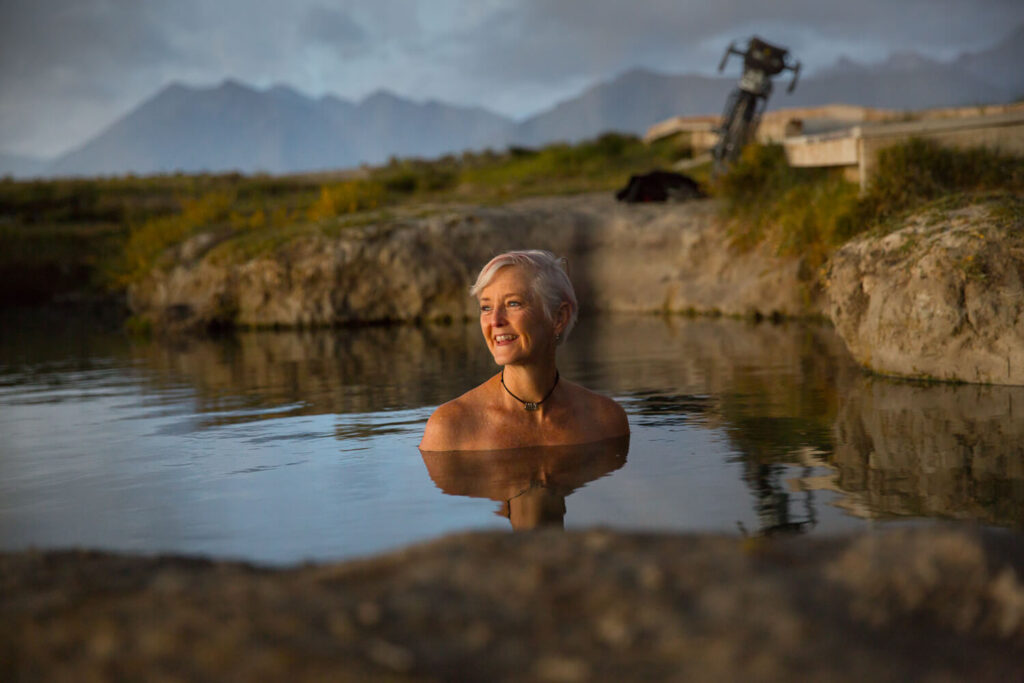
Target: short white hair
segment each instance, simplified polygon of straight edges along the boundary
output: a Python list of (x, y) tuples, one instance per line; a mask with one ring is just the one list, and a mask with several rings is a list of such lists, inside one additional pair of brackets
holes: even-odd
[(578, 319), (578, 301), (572, 284), (567, 273), (567, 262), (565, 258), (558, 257), (549, 251), (539, 250), (522, 250), (503, 253), (491, 259), (482, 269), (469, 291), (471, 296), (478, 297), (482, 290), (487, 287), (501, 268), (508, 266), (520, 266), (532, 272), (532, 290), (539, 298), (547, 318), (553, 322), (555, 313), (563, 302), (569, 306), (569, 320), (560, 336), (560, 341), (565, 341)]

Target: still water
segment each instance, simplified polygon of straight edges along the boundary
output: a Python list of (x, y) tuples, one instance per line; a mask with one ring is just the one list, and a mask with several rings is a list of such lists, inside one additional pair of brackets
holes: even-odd
[(829, 534), (937, 518), (967, 520), (1017, 529), (1024, 527), (1024, 388), (920, 384), (866, 376), (853, 365), (831, 328), (806, 324), (754, 324), (735, 320), (610, 316), (584, 318), (558, 356), (561, 374), (622, 402), (633, 429), (628, 443), (483, 454), (421, 454), (416, 447), (432, 409), (497, 372), (474, 325), (372, 328), (298, 332), (260, 332), (173, 342), (143, 341), (58, 315), (6, 315), (0, 323), (0, 549), (86, 547), (125, 551), (169, 551), (281, 563), (360, 556), (460, 530), (522, 528), (544, 520), (575, 528), (602, 525), (618, 529)]

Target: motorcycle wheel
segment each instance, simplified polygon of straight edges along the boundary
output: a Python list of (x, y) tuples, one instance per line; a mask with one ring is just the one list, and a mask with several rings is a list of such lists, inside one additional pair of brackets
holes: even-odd
[(743, 147), (747, 141), (756, 106), (755, 98), (747, 92), (738, 89), (733, 91), (730, 95), (719, 131), (719, 138), (712, 152), (712, 176), (717, 177), (727, 172), (729, 166), (737, 160)]
[(744, 92), (738, 102), (735, 114), (730, 122), (726, 135), (728, 141), (726, 147), (726, 158), (729, 163), (733, 163), (738, 160), (743, 148), (749, 140), (756, 102), (754, 97)]

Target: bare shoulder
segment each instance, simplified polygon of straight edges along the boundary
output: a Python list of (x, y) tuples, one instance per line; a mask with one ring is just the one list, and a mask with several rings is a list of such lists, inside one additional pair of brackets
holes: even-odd
[(426, 451), (438, 451), (457, 450), (469, 425), (471, 414), (461, 397), (440, 405), (428, 420), (419, 448)]
[(484, 384), (438, 407), (428, 420), (419, 448), (425, 451), (438, 451), (459, 450), (480, 430), (479, 420), (480, 412), (477, 408), (481, 403), (484, 392)]
[(602, 439), (628, 435), (630, 431), (628, 420), (625, 411), (617, 402), (610, 398), (585, 388), (574, 383), (574, 387), (578, 392), (580, 403), (589, 425), (589, 429), (597, 438)]

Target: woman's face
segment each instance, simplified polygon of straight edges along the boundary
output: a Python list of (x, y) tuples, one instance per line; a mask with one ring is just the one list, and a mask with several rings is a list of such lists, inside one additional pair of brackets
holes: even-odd
[(547, 317), (539, 297), (533, 292), (528, 274), (521, 266), (505, 266), (498, 271), (488, 285), (479, 294), (481, 330), (489, 349), (498, 365), (510, 365), (526, 363), (541, 358), (547, 353), (554, 353), (556, 325)]

